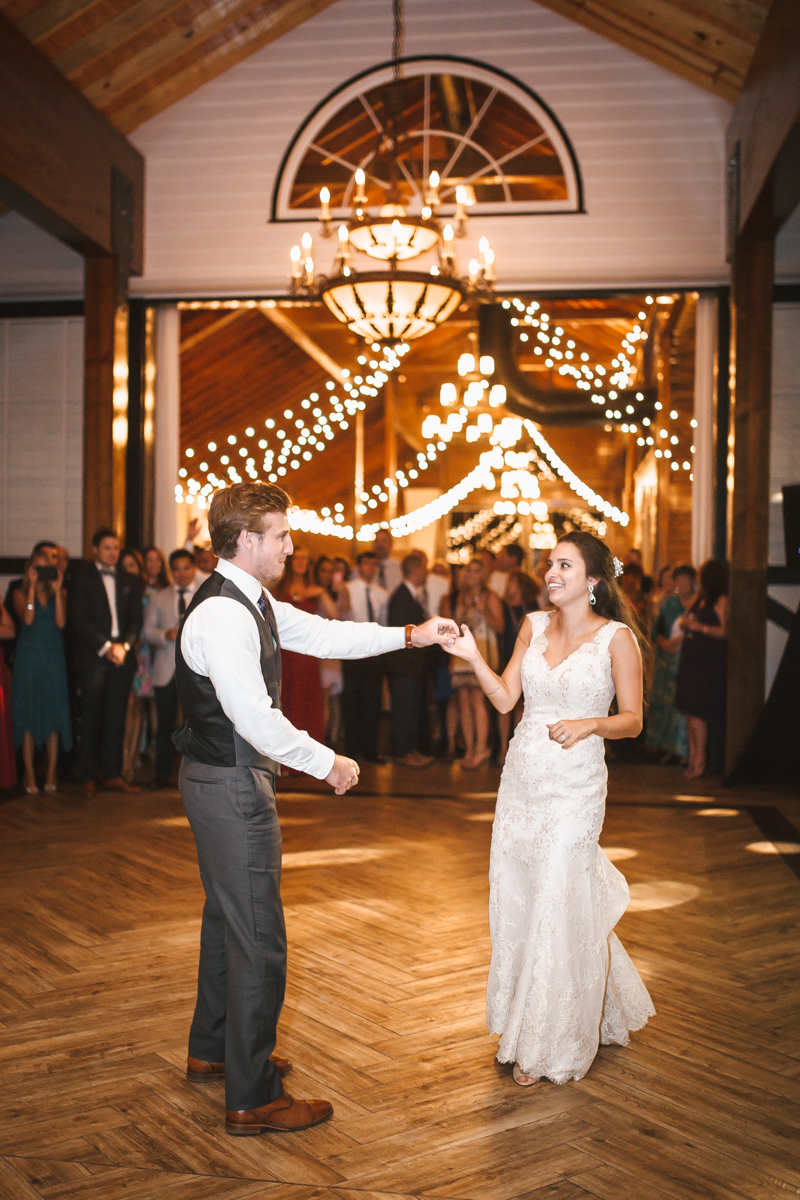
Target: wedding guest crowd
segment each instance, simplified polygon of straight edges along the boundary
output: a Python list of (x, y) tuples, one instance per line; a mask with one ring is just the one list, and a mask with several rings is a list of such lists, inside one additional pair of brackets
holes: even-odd
[[(211, 549), (197, 545), (198, 526), (192, 522), (185, 545), (166, 557), (159, 547), (123, 548), (112, 529), (98, 529), (92, 540), (92, 560), (79, 568), (56, 542), (43, 541), (34, 546), (22, 577), (10, 584), (0, 614), (0, 788), (16, 783), (18, 751), (25, 791), (35, 795), (37, 754), (43, 757), (45, 791), (58, 790), (57, 770), (72, 750), (83, 793), (90, 797), (98, 788), (132, 794), (145, 779), (156, 789), (170, 785), (176, 767), (172, 736), (180, 718), (175, 679), (175, 638), (193, 595), (217, 565)], [(432, 649), (338, 663), (283, 650), (281, 701), (288, 720), (361, 763), (384, 763), (387, 754), (406, 767), (427, 768), (437, 756), (472, 771), (492, 760), (502, 766), (523, 705), (505, 715), (491, 710), (468, 662)], [(451, 617), (470, 630), (485, 660), (498, 672), (507, 665), (526, 614), (549, 606), (546, 584), (547, 551), (528, 565), (524, 548), (513, 541), (496, 552), (479, 547), (468, 563), (430, 563), (421, 548), (396, 557), (390, 531), (379, 529), (373, 545), (354, 559), (322, 555), (315, 559), (298, 542), (275, 589), (276, 598), (323, 618), (401, 626), (421, 623), (434, 614)], [(626, 552), (620, 580), (646, 645), (650, 645), (652, 686), (639, 753), (663, 764), (681, 764), (690, 779), (701, 776), (723, 742), (727, 621), (727, 567), (710, 561), (697, 573), (690, 564), (662, 567), (655, 581), (646, 575), (639, 550)]]

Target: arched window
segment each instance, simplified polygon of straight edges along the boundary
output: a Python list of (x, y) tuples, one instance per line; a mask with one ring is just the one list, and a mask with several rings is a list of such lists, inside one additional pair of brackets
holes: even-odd
[(396, 110), (402, 199), (408, 209), (421, 205), (424, 185), (434, 170), (440, 175), (441, 212), (455, 206), (456, 187), (466, 187), (474, 215), (500, 215), (581, 211), (582, 207), (581, 183), (575, 154), (556, 118), (536, 95), (516, 80), (484, 64), (461, 59), (419, 57), (401, 60), (399, 80), (395, 81), (391, 63), (356, 77), (324, 100), (302, 125), (288, 150), (276, 181), (272, 211), (274, 221), (306, 220), (318, 210), (320, 187), (329, 187), (333, 217), (346, 215), (352, 203), (353, 174), (359, 166), (368, 174), (367, 205), (383, 205), (390, 182), (369, 171), (384, 140), (388, 116)]

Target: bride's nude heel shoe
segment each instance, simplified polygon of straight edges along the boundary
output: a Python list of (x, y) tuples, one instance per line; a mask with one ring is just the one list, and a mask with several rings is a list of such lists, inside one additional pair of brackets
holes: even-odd
[(520, 1087), (531, 1087), (539, 1080), (522, 1072), (518, 1064), (514, 1063), (512, 1071), (514, 1080)]

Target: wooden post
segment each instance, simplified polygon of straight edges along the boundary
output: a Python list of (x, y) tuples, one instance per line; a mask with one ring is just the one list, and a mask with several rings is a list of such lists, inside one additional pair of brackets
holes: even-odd
[(747, 223), (735, 241), (732, 261), (728, 527), (728, 556), (730, 564), (730, 596), (726, 770), (730, 774), (755, 727), (764, 701), (766, 644), (772, 331), (772, 297), (774, 278), (774, 225), (772, 189), (768, 181)]
[[(669, 561), (669, 541), (671, 496), (671, 474), (669, 462), (662, 458), (656, 464), (658, 480), (657, 517), (654, 562), (653, 568), (656, 575)], [(659, 336), (657, 377), (658, 381), (658, 395), (661, 406), (661, 424), (671, 407), (671, 366), (670, 359), (672, 347), (671, 331), (674, 326), (673, 314), (671, 312)], [(659, 439), (656, 448), (664, 449), (669, 443)]]
[(355, 540), (355, 533), (360, 523), (359, 506), (363, 503), (361, 497), (364, 490), (364, 411), (358, 408), (355, 415), (355, 449), (353, 517), (354, 545), (357, 549), (358, 544)]
[[(395, 424), (396, 396), (396, 381), (394, 375), (390, 375), (384, 389), (384, 477), (396, 484), (397, 456), (397, 444)], [(388, 490), (388, 500), (386, 506), (386, 519), (391, 520), (397, 516), (397, 489)]]
[(101, 526), (112, 526), (122, 538), (124, 532), (125, 478), (125, 450), (127, 439), (127, 304), (118, 302), (118, 266), (114, 256), (86, 258), (85, 265), (84, 492), (83, 520), (85, 552), (89, 552), (93, 533)]

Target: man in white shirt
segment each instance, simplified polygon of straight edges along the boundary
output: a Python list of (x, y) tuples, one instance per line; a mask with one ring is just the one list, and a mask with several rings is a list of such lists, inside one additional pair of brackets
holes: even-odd
[[(342, 663), (343, 685), (342, 706), (347, 754), (358, 761), (378, 762), (378, 743), (385, 663), (381, 655), (368, 658), (347, 660)], [(377, 582), (379, 561), (373, 551), (364, 551), (357, 558), (358, 575), (345, 584), (348, 606), (343, 618), (362, 623), (377, 621), (381, 626), (386, 626), (388, 594)]]
[(393, 541), (392, 535), (388, 529), (379, 529), (376, 534), (373, 546), (373, 553), (378, 560), (377, 575), (377, 582), (390, 596), (402, 581), (402, 574), (400, 562), (392, 557)]
[(290, 498), (277, 486), (247, 483), (224, 488), (214, 496), (209, 511), (209, 528), (218, 566), (194, 596), (176, 643), (176, 684), (186, 720), (173, 737), (183, 756), (179, 779), (184, 805), (195, 837), (206, 900), (203, 915), (197, 1001), (189, 1039), (188, 1079), (199, 1082), (225, 1076), (227, 1133), (240, 1136), (308, 1128), (330, 1117), (333, 1107), (325, 1100), (295, 1100), (283, 1091), (281, 1078), (292, 1066), (273, 1054), (285, 983), (286, 941), (280, 897), (281, 837), (274, 796), (274, 777), (281, 762), (326, 780), (340, 796), (358, 781), (359, 767), (292, 726), (280, 710), (280, 646), (317, 657), (352, 659), (413, 646), (452, 645), (459, 632), (454, 623), (439, 618), (393, 631), (373, 623), (329, 621), (272, 598), (265, 586), (278, 580), (293, 549), (286, 513)]
[(518, 543), (511, 543), (501, 548), (495, 560), (494, 568), (489, 577), (488, 585), (490, 589), (503, 599), (508, 578), (512, 572), (521, 570), (524, 559), (524, 551)]
[(180, 622), (184, 617), (195, 592), (203, 581), (197, 572), (193, 556), (187, 549), (177, 549), (170, 555), (169, 563), (174, 585), (153, 593), (146, 609), (142, 638), (152, 648), (153, 654), (151, 670), (157, 718), (155, 758), (155, 776), (153, 785), (156, 789), (169, 786), (175, 749), (172, 741), (178, 710), (178, 696), (175, 680), (175, 645)]

